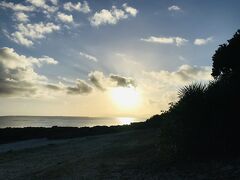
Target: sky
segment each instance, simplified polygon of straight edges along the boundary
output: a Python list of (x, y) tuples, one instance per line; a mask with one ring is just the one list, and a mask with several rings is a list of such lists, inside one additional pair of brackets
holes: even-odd
[(102, 1), (96, 0), (77, 1), (43, 0), (24, 0), (22, 1), (0, 1), (0, 115), (90, 116), (113, 117), (125, 116), (130, 117), (147, 117), (160, 113), (169, 107), (169, 103), (177, 101), (179, 88), (194, 82), (206, 83), (211, 79), (211, 58), (218, 46), (230, 39), (240, 26), (240, 0), (202, 0), (201, 2), (192, 0), (177, 1), (171, 0), (106, 0)]

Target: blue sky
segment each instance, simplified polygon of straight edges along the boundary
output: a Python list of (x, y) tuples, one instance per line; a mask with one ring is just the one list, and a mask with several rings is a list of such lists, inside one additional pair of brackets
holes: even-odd
[[(119, 87), (134, 88), (142, 95), (142, 108), (146, 109), (141, 116), (157, 113), (166, 108), (169, 101), (176, 100), (177, 88), (194, 81), (206, 81), (211, 79), (211, 57), (219, 44), (225, 43), (236, 31), (239, 27), (240, 8), (240, 2), (236, 0), (206, 1), (197, 2), (192, 0), (180, 1), (161, 0), (157, 1), (151, 0), (137, 0), (133, 1), (111, 0), (100, 1), (94, 0), (80, 1), (27, 0), (23, 1), (0, 1), (0, 28), (1, 71), (13, 68), (8, 62), (22, 61), (24, 68), (35, 73), (18, 72), (21, 65), (14, 66), (16, 74), (7, 73), (3, 74), (4, 79), (1, 85), (4, 90), (0, 90), (1, 105), (12, 105), (17, 103), (16, 110), (9, 110), (8, 106), (0, 111), (0, 115), (15, 114), (56, 115), (59, 111), (58, 103), (63, 95), (71, 105), (74, 98), (79, 100), (75, 110), (63, 106), (63, 115), (83, 115), (110, 116), (135, 115), (141, 108), (125, 109), (117, 106), (114, 110), (105, 109), (98, 111), (82, 110), (82, 106), (97, 104), (101, 107), (101, 102), (108, 99), (111, 89)], [(34, 89), (34, 93), (28, 89), (21, 90), (23, 83), (29, 83)], [(32, 111), (27, 111), (21, 108), (21, 103), (32, 107)], [(46, 88), (49, 84), (54, 86), (59, 91), (53, 92)], [(38, 110), (47, 105), (51, 111)], [(9, 78), (16, 84), (9, 85)], [(12, 78), (16, 76), (24, 76), (23, 80), (19, 78)], [(117, 75), (119, 79), (114, 79), (112, 75)], [(76, 88), (70, 93), (71, 87)], [(18, 58), (8, 60), (13, 56)], [(123, 79), (125, 84), (119, 82)], [(36, 62), (31, 62), (34, 57)], [(26, 61), (31, 61), (30, 66)], [(45, 80), (38, 77), (44, 76)], [(90, 78), (94, 76), (96, 81)], [(85, 89), (81, 89), (84, 84)], [(131, 84), (134, 80), (135, 85)]]

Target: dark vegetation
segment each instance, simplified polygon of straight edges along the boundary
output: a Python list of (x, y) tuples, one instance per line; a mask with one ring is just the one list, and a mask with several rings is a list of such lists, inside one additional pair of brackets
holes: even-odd
[(166, 144), (171, 152), (177, 156), (185, 159), (190, 158), (225, 158), (240, 156), (240, 119), (239, 115), (240, 89), (240, 30), (238, 30), (232, 39), (228, 40), (228, 43), (221, 45), (216, 51), (212, 58), (213, 62), (212, 75), (215, 79), (206, 85), (197, 83), (187, 86), (186, 86), (179, 90), (179, 101), (171, 104), (169, 110), (160, 115), (153, 116), (153, 117), (146, 121), (151, 126), (157, 126), (161, 127), (161, 138), (165, 140)]
[(159, 115), (155, 115), (145, 122), (139, 123), (134, 123), (130, 125), (105, 127), (107, 126), (98, 126), (91, 128), (86, 127), (80, 128), (63, 127), (41, 128), (10, 128), (0, 129), (0, 143), (4, 143), (35, 138), (44, 138), (53, 139), (68, 138), (119, 132), (139, 129), (152, 128), (159, 128), (160, 134), (159, 140), (162, 147), (169, 153), (171, 157), (177, 158), (190, 159), (206, 158), (207, 159), (236, 157), (240, 155), (240, 120), (239, 116), (240, 90), (240, 30), (238, 30), (234, 36), (225, 44), (221, 45), (216, 51), (212, 58), (213, 62), (212, 75), (215, 79), (207, 84), (201, 84), (197, 83), (184, 87), (179, 90), (179, 101), (171, 104), (170, 109)]
[(137, 129), (143, 129), (144, 127), (144, 123), (134, 123), (130, 125), (116, 126), (109, 126), (111, 127), (106, 126), (84, 127), (80, 128), (74, 127), (59, 127), (55, 126), (51, 128), (37, 127), (14, 128), (8, 128), (0, 129), (0, 144), (24, 140), (26, 140), (43, 138), (52, 139), (59, 139), (72, 138), (88, 136), (99, 135), (103, 134), (116, 133)]

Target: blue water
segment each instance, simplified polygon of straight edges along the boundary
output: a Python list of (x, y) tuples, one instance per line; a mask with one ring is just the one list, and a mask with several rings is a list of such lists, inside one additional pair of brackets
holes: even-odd
[(105, 118), (85, 117), (71, 117), (45, 116), (0, 116), (0, 128), (12, 127), (50, 127), (54, 126), (67, 127), (84, 127), (103, 126), (120, 125), (129, 124), (133, 122), (137, 122), (144, 121), (144, 119), (132, 118), (128, 117), (110, 118)]

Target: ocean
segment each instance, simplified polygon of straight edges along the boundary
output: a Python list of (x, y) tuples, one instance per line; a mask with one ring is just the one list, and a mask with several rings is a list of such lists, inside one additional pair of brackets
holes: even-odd
[(9, 127), (13, 128), (26, 127), (50, 127), (54, 126), (65, 127), (83, 127), (104, 126), (119, 125), (130, 124), (136, 122), (144, 121), (145, 119), (136, 118), (128, 117), (105, 118), (101, 117), (72, 117), (66, 116), (68, 117), (60, 116), (0, 116), (0, 128), (5, 128)]

